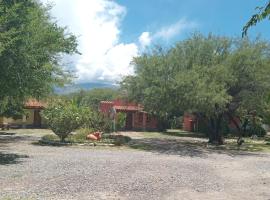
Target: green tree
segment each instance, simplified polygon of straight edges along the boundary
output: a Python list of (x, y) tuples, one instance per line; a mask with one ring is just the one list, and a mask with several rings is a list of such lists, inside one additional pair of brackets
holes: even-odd
[(88, 119), (92, 114), (91, 110), (89, 108), (76, 106), (76, 103), (72, 102), (73, 101), (54, 100), (47, 106), (45, 110), (43, 110), (41, 114), (45, 118), (46, 122), (46, 123), (53, 132), (60, 138), (63, 143), (65, 139), (72, 131), (74, 131), (83, 126), (86, 119)]
[(122, 89), (126, 91), (128, 97), (138, 102), (142, 103), (147, 111), (157, 115), (161, 118), (165, 118), (184, 111), (195, 112), (208, 124), (209, 136), (209, 142), (214, 143), (222, 144), (223, 140), (221, 129), (222, 121), (228, 118), (232, 120), (234, 115), (243, 116), (251, 110), (256, 110), (262, 113), (266, 107), (265, 99), (269, 93), (270, 79), (270, 56), (270, 46), (268, 42), (259, 39), (255, 41), (250, 41), (247, 39), (232, 39), (224, 37), (218, 37), (211, 35), (205, 37), (199, 34), (195, 34), (190, 38), (178, 43), (171, 49), (165, 51), (160, 48), (155, 49), (151, 54), (141, 56), (134, 59), (134, 62), (136, 75), (127, 77), (122, 81)]
[(259, 7), (255, 8), (260, 11), (259, 12), (253, 15), (251, 18), (243, 28), (242, 32), (242, 36), (248, 35), (247, 34), (247, 32), (250, 27), (255, 25), (259, 22), (267, 18), (269, 18), (270, 12), (270, 1), (268, 1), (268, 3), (263, 7)]
[(78, 92), (69, 95), (67, 96), (77, 102), (78, 105), (86, 106), (90, 107), (94, 110), (98, 110), (100, 102), (101, 101), (108, 101), (113, 100), (119, 97), (119, 95), (120, 95), (118, 90), (109, 88), (96, 88), (88, 91), (82, 90)]
[(21, 108), (25, 100), (30, 97), (41, 98), (47, 95), (52, 90), (55, 85), (63, 85), (71, 76), (59, 66), (62, 55), (67, 54), (77, 53), (77, 44), (75, 36), (67, 32), (65, 28), (59, 27), (49, 14), (50, 6), (45, 7), (36, 0), (0, 0), (0, 69), (1, 73), (0, 82), (0, 114), (13, 113), (9, 111), (12, 108)]

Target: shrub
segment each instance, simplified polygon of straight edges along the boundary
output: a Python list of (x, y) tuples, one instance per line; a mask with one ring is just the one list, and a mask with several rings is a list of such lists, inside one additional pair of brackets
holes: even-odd
[(126, 123), (126, 114), (124, 113), (118, 113), (116, 119), (116, 130), (121, 130), (125, 127)]
[(58, 100), (56, 101), (51, 103), (46, 109), (42, 111), (42, 115), (46, 120), (47, 123), (50, 128), (61, 140), (63, 142), (68, 135), (73, 131), (77, 129), (82, 125), (84, 120), (86, 116), (90, 114), (90, 110), (86, 108), (82, 107), (78, 107), (77, 105), (72, 102), (68, 101), (62, 101)]
[(257, 124), (254, 125), (249, 127), (248, 128), (246, 132), (248, 137), (249, 136), (255, 135), (259, 137), (264, 137), (266, 135), (266, 131), (265, 130), (261, 125)]
[(246, 129), (246, 134), (244, 135), (249, 136), (255, 135), (259, 137), (264, 137), (266, 134), (266, 130), (261, 126), (263, 125), (262, 122), (262, 118), (258, 117), (259, 116), (254, 116), (250, 115), (249, 117), (248, 115), (248, 121)]
[(112, 120), (109, 119), (109, 118), (98, 112), (91, 112), (91, 114), (85, 117), (84, 126), (84, 128), (86, 128), (90, 129), (94, 131), (101, 131), (107, 133), (111, 132), (112, 130)]
[(86, 138), (88, 134), (93, 132), (93, 130), (88, 128), (82, 128), (78, 130), (77, 130), (75, 134), (74, 134), (69, 138), (74, 142), (85, 142), (86, 140)]
[(181, 129), (182, 128), (183, 120), (183, 116), (178, 117), (174, 116), (170, 121), (170, 125), (171, 127), (169, 128), (174, 129)]

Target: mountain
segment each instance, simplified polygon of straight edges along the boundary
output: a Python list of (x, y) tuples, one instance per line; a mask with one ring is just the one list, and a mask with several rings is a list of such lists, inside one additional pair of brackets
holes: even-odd
[(117, 88), (118, 86), (114, 84), (110, 83), (94, 82), (89, 82), (87, 83), (81, 83), (69, 85), (61, 88), (55, 88), (54, 92), (57, 94), (67, 94), (75, 92), (81, 90), (90, 90), (96, 88)]

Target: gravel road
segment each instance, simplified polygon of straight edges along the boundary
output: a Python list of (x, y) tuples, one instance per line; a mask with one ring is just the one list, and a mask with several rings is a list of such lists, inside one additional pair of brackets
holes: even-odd
[(188, 153), (189, 149), (182, 153), (172, 153), (164, 151), (160, 152), (144, 151), (126, 148), (64, 147), (54, 147), (33, 145), (32, 142), (37, 139), (33, 136), (29, 137), (2, 136), (0, 138), (0, 199), (76, 199), (80, 200), (93, 199), (166, 199), (209, 199), (221, 199), (248, 199), (253, 200), (270, 199), (270, 154), (263, 153), (253, 154), (243, 153), (202, 152), (194, 154)]

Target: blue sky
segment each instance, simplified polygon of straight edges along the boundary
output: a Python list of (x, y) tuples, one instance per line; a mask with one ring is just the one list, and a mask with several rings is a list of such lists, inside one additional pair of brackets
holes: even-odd
[[(174, 37), (172, 42), (188, 37), (189, 33), (195, 30), (207, 34), (210, 32), (220, 35), (235, 36), (241, 36), (241, 29), (255, 11), (255, 7), (265, 5), (267, 1), (245, 0), (134, 0), (116, 0), (119, 4), (124, 5), (127, 9), (127, 14), (123, 21), (122, 26), (123, 31), (121, 37), (127, 41), (131, 41), (144, 31), (151, 31), (149, 32), (157, 31), (160, 27), (167, 26), (176, 22), (180, 19), (185, 18), (186, 20), (195, 22), (197, 25), (194, 29), (185, 31), (185, 32)], [(269, 29), (270, 21), (264, 21), (256, 26), (250, 29), (249, 35), (253, 37), (260, 34), (265, 38), (270, 39), (270, 33)]]
[[(254, 0), (75, 0), (49, 0), (55, 4), (51, 12), (57, 21), (61, 26), (67, 26), (69, 31), (77, 35), (79, 44), (78, 49), (83, 54), (64, 58), (63, 64), (74, 70), (77, 77), (76, 82), (105, 82), (114, 83), (120, 80), (127, 75), (133, 74), (133, 67), (130, 63), (134, 57), (138, 56), (148, 49), (154, 44), (159, 44), (170, 46), (174, 44), (178, 41), (186, 38), (193, 32), (200, 32), (204, 34), (212, 33), (218, 35), (240, 37), (242, 28), (254, 12), (256, 7), (265, 5), (267, 1), (265, 0), (258, 1)], [(270, 39), (270, 34), (269, 29), (270, 21), (266, 20), (251, 28), (248, 34), (253, 38), (260, 34), (262, 38)], [(48, 0), (42, 0), (45, 4)]]

